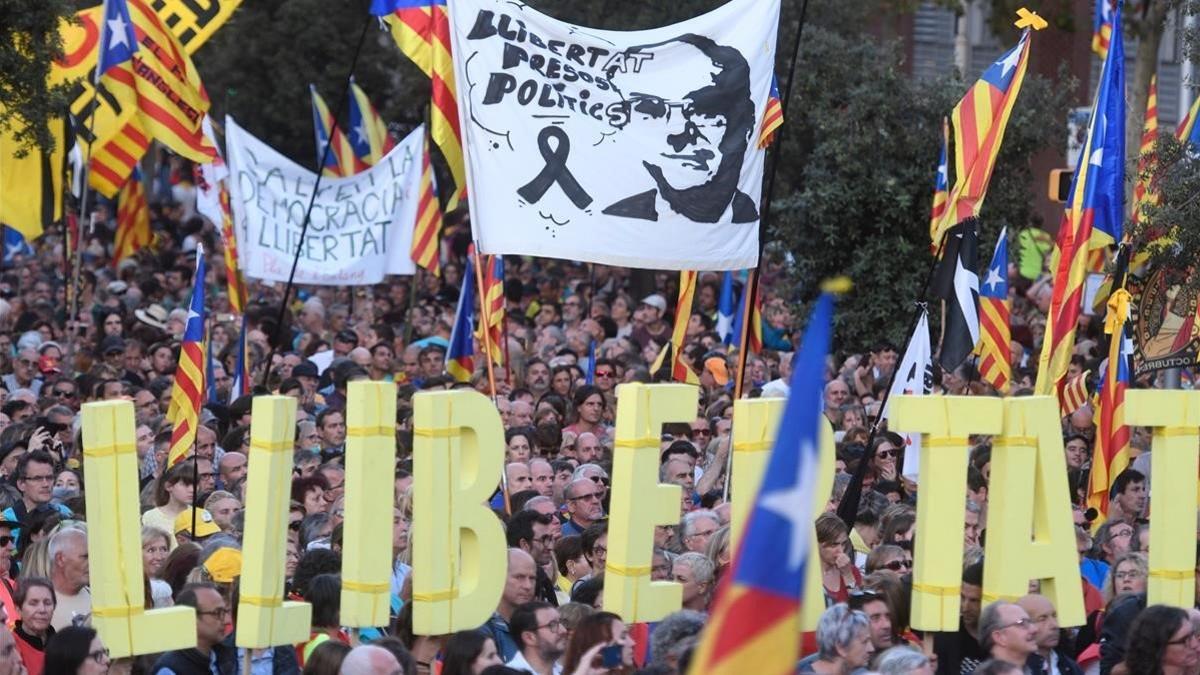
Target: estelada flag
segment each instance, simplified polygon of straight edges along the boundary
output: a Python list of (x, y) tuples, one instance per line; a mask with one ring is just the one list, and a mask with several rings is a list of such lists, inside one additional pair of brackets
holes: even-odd
[(826, 291), (817, 302), (796, 357), (788, 400), (761, 483), (748, 517), (742, 541), (713, 604), (708, 622), (688, 672), (692, 675), (741, 675), (745, 673), (794, 673), (800, 645), (800, 609), (803, 602), (821, 602), (821, 598), (802, 598), (812, 527), (815, 518), (813, 492), (817, 483), (821, 427), (827, 423), (822, 415), (826, 362), (832, 338), (833, 294)]
[(199, 414), (205, 400), (206, 369), (205, 316), (205, 262), (203, 246), (197, 248), (197, 262), (194, 283), (171, 398), (170, 408), (174, 411), (173, 425), (167, 467), (173, 466), (187, 457), (193, 449), (199, 422)]

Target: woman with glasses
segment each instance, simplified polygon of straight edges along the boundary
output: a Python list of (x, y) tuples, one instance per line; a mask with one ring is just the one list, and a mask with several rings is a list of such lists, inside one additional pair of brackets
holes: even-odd
[(30, 675), (37, 675), (42, 672), (48, 643), (56, 634), (51, 622), (57, 603), (55, 591), (49, 579), (42, 577), (27, 577), (20, 580), (14, 600), (20, 617), (14, 629), (17, 648)]
[[(109, 672), (110, 661), (109, 652), (96, 630), (86, 626), (69, 626), (54, 636), (48, 646), (43, 673), (47, 675), (102, 675)], [(30, 669), (30, 675), (34, 675), (34, 671)]]
[(1200, 659), (1197, 653), (1197, 644), (1200, 637), (1195, 633), (1187, 612), (1178, 608), (1161, 605), (1153, 605), (1142, 611), (1133, 622), (1129, 632), (1127, 647), (1124, 661), (1112, 670), (1113, 675), (1181, 675), (1196, 667)]
[(913, 563), (911, 554), (901, 547), (893, 544), (881, 544), (871, 551), (866, 560), (865, 570), (867, 574), (878, 572), (892, 573), (898, 577), (911, 572)]

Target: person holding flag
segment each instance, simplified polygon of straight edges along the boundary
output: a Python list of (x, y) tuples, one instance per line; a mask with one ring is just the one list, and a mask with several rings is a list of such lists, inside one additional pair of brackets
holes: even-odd
[(804, 598), (802, 594), (806, 576), (815, 510), (813, 494), (817, 481), (821, 429), (827, 422), (822, 414), (826, 359), (831, 345), (834, 294), (848, 289), (850, 283), (845, 279), (828, 282), (816, 304), (794, 361), (790, 392), (760, 486), (747, 519), (741, 543), (711, 609), (709, 620), (688, 672), (694, 675), (794, 672), (800, 649), (800, 608), (804, 602), (823, 602), (823, 598)]

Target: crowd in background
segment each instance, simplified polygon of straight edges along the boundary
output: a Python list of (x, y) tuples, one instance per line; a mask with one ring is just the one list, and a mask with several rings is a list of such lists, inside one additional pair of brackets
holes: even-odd
[[(803, 324), (781, 282), (782, 262), (765, 262), (761, 276), (763, 349), (740, 360), (718, 331), (719, 273), (701, 273), (681, 355), (700, 383), (695, 419), (662, 427), (659, 481), (681, 486), (680, 521), (655, 528), (652, 578), (681, 583), (683, 609), (656, 623), (628, 623), (603, 609), (617, 384), (662, 380), (670, 370), (651, 371), (675, 324), (678, 275), (541, 259), (506, 257), (504, 359), (490, 377), (479, 353), (469, 383), (447, 375), (446, 356), (471, 235), (465, 217), (450, 221), (444, 233), (442, 274), (392, 278), (371, 287), (299, 287), (282, 306), (283, 285), (249, 281), (243, 316), (232, 311), (216, 228), (193, 212), (194, 193), (176, 167), (155, 179), (155, 247), (113, 262), (114, 209), (103, 203), (81, 246), (82, 272), (76, 277), (64, 261), (62, 233), (51, 232), (34, 243), (34, 255), (6, 258), (0, 277), (0, 519), (0, 673), (108, 672), (203, 673), (252, 673), (685, 673), (714, 594), (733, 557), (727, 485), (734, 394), (787, 396), (794, 332)], [(904, 438), (873, 426), (903, 348), (882, 337), (876, 344), (845, 350), (830, 360), (824, 410), (837, 435), (837, 472), (828, 508), (815, 522), (827, 608), (797, 670), (818, 673), (1200, 673), (1200, 612), (1146, 605), (1150, 446), (1146, 430), (1133, 430), (1133, 466), (1117, 477), (1107, 522), (1094, 529), (1085, 494), (1097, 428), (1090, 403), (1062, 420), (1087, 624), (1067, 631), (1036, 584), (1018, 601), (982, 603), (983, 542), (987, 531), (991, 444), (987, 437), (973, 438), (967, 487), (960, 630), (926, 637), (910, 627), (910, 599), (919, 477), (904, 474)], [(435, 636), (413, 634), (409, 525), (413, 517), (412, 404), (416, 392), (465, 386), (493, 394), (505, 429), (506, 466), (492, 505), (505, 523), (509, 548), (506, 585), (492, 618), (476, 630)], [(186, 605), (197, 609), (197, 647), (113, 662), (92, 628), (87, 552), (88, 524), (81, 459), (80, 407), (89, 401), (128, 399), (134, 404), (142, 499), (142, 543), (147, 607)], [(254, 392), (294, 396), (298, 403), (287, 551), (287, 594), (313, 605), (311, 638), (301, 644), (246, 653), (235, 646), (252, 398), (238, 391), (238, 340), (245, 331), (245, 377)], [(347, 384), (364, 378), (398, 383), (391, 623), (374, 629), (349, 631), (339, 621), (343, 535)], [(194, 448), (184, 462), (167, 467), (172, 428), (167, 415), (200, 245), (207, 255), (209, 389)], [(1046, 281), (1025, 281), (1012, 275), (1015, 396), (1029, 395), (1049, 297)], [(934, 393), (994, 395), (969, 363), (951, 372), (934, 371)], [(1085, 318), (1072, 372), (1099, 371), (1099, 329)]]

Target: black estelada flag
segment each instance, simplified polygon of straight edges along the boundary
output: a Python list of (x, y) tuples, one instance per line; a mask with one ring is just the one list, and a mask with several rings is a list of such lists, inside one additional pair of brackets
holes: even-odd
[(947, 231), (943, 256), (934, 281), (934, 293), (945, 302), (945, 314), (942, 342), (939, 357), (939, 363), (944, 371), (952, 371), (964, 362), (977, 344), (979, 337), (979, 320), (978, 311), (979, 282), (976, 270), (978, 261), (978, 245), (975, 218), (968, 218)]

